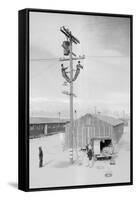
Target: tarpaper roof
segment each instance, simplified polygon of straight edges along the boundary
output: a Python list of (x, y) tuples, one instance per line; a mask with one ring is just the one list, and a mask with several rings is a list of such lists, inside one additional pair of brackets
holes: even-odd
[(40, 117), (30, 117), (30, 124), (40, 124), (55, 123), (65, 123), (69, 121), (70, 120), (64, 119), (54, 118)]
[(121, 120), (110, 116), (106, 116), (99, 114), (98, 115), (86, 114), (87, 115), (92, 115), (92, 116), (97, 118), (98, 119), (107, 123), (113, 126), (117, 126), (117, 125), (125, 123)]

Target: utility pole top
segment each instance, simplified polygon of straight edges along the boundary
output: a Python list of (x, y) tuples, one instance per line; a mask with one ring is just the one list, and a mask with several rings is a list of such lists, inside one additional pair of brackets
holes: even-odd
[(68, 30), (70, 29), (66, 29), (63, 25), (60, 29), (60, 30), (64, 35), (65, 33), (65, 36), (71, 40), (71, 41), (75, 43), (76, 44), (81, 42), (76, 38), (76, 37), (72, 35), (71, 31)]

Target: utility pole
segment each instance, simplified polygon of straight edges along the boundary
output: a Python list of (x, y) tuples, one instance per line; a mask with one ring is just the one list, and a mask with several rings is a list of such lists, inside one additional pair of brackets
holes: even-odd
[(74, 124), (73, 120), (74, 122), (73, 115), (73, 80), (72, 82), (73, 78), (73, 67), (72, 52), (72, 41), (70, 37), (70, 57), (69, 55), (70, 61), (70, 145), (71, 143), (70, 148), (70, 160), (72, 164), (73, 162), (73, 133), (74, 135), (73, 131), (74, 127), (72, 126), (74, 125), (73, 122)]
[[(59, 59), (61, 62), (65, 61), (69, 61), (69, 67), (69, 71), (65, 71), (68, 69), (68, 67), (64, 68), (63, 64), (61, 65), (62, 69), (62, 74), (65, 79), (70, 85), (70, 92), (64, 91), (62, 92), (65, 94), (69, 95), (70, 99), (70, 145), (69, 154), (70, 162), (73, 163), (73, 144), (74, 128), (74, 124), (73, 101), (73, 97), (76, 96), (73, 92), (73, 83), (77, 78), (80, 72), (80, 69), (83, 69), (83, 66), (81, 65), (79, 60), (85, 58), (85, 56), (81, 56), (77, 57), (74, 52), (73, 54), (72, 47), (73, 43), (77, 44), (80, 43), (78, 39), (72, 35), (71, 31), (70, 31), (63, 26), (63, 27), (60, 28), (60, 30), (66, 37), (67, 41), (64, 41), (62, 45), (62, 46), (64, 49), (64, 54), (65, 56), (69, 56), (69, 58), (64, 57)], [(78, 60), (77, 68), (75, 71), (73, 68), (73, 60)], [(76, 71), (75, 74), (72, 72)], [(69, 72), (69, 76), (67, 75)]]

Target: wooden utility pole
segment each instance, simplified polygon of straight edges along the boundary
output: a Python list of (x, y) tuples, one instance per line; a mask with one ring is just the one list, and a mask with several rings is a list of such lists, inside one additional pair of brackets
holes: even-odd
[[(63, 73), (68, 73), (70, 74), (69, 77), (65, 74), (66, 76), (65, 78), (68, 83), (69, 81), (70, 87), (70, 92), (65, 91), (62, 93), (69, 95), (70, 99), (70, 145), (69, 154), (70, 162), (73, 163), (73, 149), (74, 125), (74, 119), (73, 114), (74, 116), (73, 109), (73, 97), (77, 97), (76, 96), (73, 92), (73, 81), (75, 81), (79, 73), (75, 74), (77, 75), (75, 79), (73, 76), (74, 76), (73, 71), (74, 71), (73, 66), (73, 60), (77, 60), (84, 59), (85, 57), (84, 55), (82, 56), (77, 57), (73, 52), (72, 49), (72, 45), (73, 43), (77, 44), (80, 43), (78, 39), (74, 37), (70, 31), (63, 26), (60, 30), (66, 37), (69, 45), (68, 49), (65, 49), (66, 48), (63, 44), (62, 46), (64, 49), (68, 51), (70, 51), (66, 54), (69, 55), (69, 58), (60, 58), (60, 61), (70, 61), (69, 72), (64, 72), (63, 70)], [(82, 67), (79, 62), (78, 67), (79, 72), (81, 67), (82, 70), (84, 68)], [(74, 56), (76, 57), (73, 57)], [(65, 68), (64, 69), (65, 71)]]
[(72, 82), (73, 78), (73, 67), (72, 52), (72, 41), (70, 37), (70, 56), (69, 54), (70, 62), (70, 160), (72, 164), (73, 162), (73, 125), (74, 121), (73, 116), (73, 80)]

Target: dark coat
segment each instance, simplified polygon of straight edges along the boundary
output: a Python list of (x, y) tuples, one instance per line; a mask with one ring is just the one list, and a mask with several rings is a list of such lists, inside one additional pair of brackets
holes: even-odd
[(43, 159), (43, 152), (40, 148), (39, 151), (39, 159)]
[(89, 160), (91, 160), (93, 155), (92, 149), (88, 149), (87, 153)]

